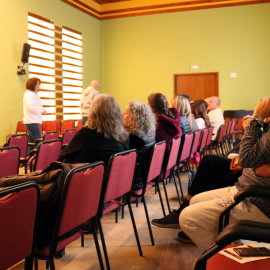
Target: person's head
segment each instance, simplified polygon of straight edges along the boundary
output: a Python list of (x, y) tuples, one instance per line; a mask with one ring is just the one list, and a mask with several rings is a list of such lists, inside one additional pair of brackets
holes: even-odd
[(156, 125), (155, 117), (150, 107), (144, 103), (135, 101), (131, 102), (129, 102), (123, 114), (124, 122), (124, 124), (129, 133), (155, 135)]
[(38, 91), (41, 83), (41, 80), (39, 78), (33, 77), (31, 78), (30, 78), (26, 81), (25, 86), (27, 90), (36, 91)]
[(92, 86), (95, 90), (99, 90), (100, 88), (100, 84), (97, 80), (93, 80), (91, 83), (91, 88)]
[(171, 106), (176, 108), (179, 112), (180, 116), (183, 115), (187, 115), (191, 114), (191, 108), (189, 103), (187, 99), (183, 96), (178, 95), (173, 98), (172, 98), (171, 102)]
[(148, 103), (152, 110), (154, 114), (158, 115), (163, 114), (171, 118), (175, 118), (173, 114), (169, 109), (168, 101), (164, 95), (160, 93), (154, 93), (148, 96)]
[(220, 104), (220, 100), (219, 97), (215, 96), (211, 96), (213, 97), (210, 97), (208, 102), (207, 102), (208, 104), (208, 106), (207, 110), (209, 111), (214, 110), (218, 108), (219, 108)]
[(91, 129), (97, 129), (97, 132), (103, 133), (106, 138), (113, 138), (118, 141), (123, 142), (128, 138), (128, 134), (124, 127), (122, 114), (120, 109), (116, 101), (112, 96), (105, 94), (100, 95), (96, 96), (91, 105), (86, 126)]
[(207, 112), (207, 107), (208, 105), (206, 101), (204, 100), (195, 100), (195, 101), (191, 103), (191, 108), (192, 114), (193, 114), (195, 119), (199, 118), (203, 118), (205, 122), (205, 126), (208, 127), (210, 126), (210, 123), (209, 118)]
[(190, 105), (190, 99), (189, 95), (182, 93), (184, 94), (179, 94), (175, 96), (181, 96), (187, 99)]

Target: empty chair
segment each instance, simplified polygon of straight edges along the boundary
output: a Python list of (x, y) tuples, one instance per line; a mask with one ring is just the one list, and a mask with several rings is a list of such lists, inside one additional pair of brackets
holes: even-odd
[[(131, 190), (134, 173), (136, 162), (137, 154), (135, 149), (114, 154), (110, 159), (106, 173), (104, 184), (101, 197), (102, 202), (99, 210), (100, 214), (99, 215), (100, 217), (123, 205), (123, 204), (116, 201), (115, 200), (125, 195), (125, 200), (124, 204), (128, 205), (130, 215), (139, 252), (140, 256), (142, 256), (142, 252), (134, 218), (130, 202)], [(110, 269), (106, 246), (100, 219), (99, 218), (98, 224), (106, 262), (107, 269)], [(109, 206), (103, 210), (103, 202), (106, 203), (111, 202)]]
[(33, 155), (34, 155), (31, 161), (30, 167), (30, 171), (34, 171), (41, 170), (45, 169), (51, 162), (56, 161), (61, 151), (61, 140), (54, 140), (50, 141), (44, 141), (39, 144), (37, 148), (38, 149), (33, 150)]
[(33, 251), (33, 245), (35, 238), (36, 219), (36, 214), (38, 210), (39, 198), (39, 188), (37, 184), (33, 183), (25, 183), (4, 189), (0, 191), (0, 232), (0, 270), (4, 270), (25, 259), (25, 269), (31, 270), (33, 265), (33, 259), (32, 255)]
[(75, 135), (77, 131), (75, 130), (77, 129), (67, 129), (69, 130), (65, 130), (62, 135), (62, 145), (66, 145), (69, 144), (69, 143)]
[(26, 134), (23, 134), (19, 135), (11, 135), (8, 139), (7, 146), (18, 146), (20, 149), (20, 162), (24, 165), (25, 169), (25, 173), (27, 173), (27, 161), (26, 157), (27, 153), (28, 137)]
[[(157, 178), (157, 182), (159, 182), (160, 178), (163, 161), (164, 156), (166, 147), (166, 143), (165, 141), (161, 141), (161, 142), (156, 143), (153, 148), (152, 152), (149, 158), (149, 169), (145, 179), (143, 183), (143, 189), (137, 190), (132, 192), (132, 197), (142, 198), (142, 200), (147, 220), (148, 227), (152, 245), (154, 245), (154, 240), (151, 228), (148, 212), (146, 203), (145, 198), (144, 196), (146, 191), (150, 189), (153, 186), (148, 182), (152, 181)], [(159, 195), (162, 207), (163, 213), (164, 217), (165, 216), (165, 212), (163, 203), (159, 189), (159, 185), (157, 185)]]
[(18, 121), (17, 123), (16, 130), (15, 134), (10, 134), (6, 136), (7, 140), (8, 140), (8, 139), (11, 135), (20, 134), (27, 134), (27, 130), (25, 126), (24, 125), (23, 121)]
[[(55, 269), (53, 257), (55, 253), (82, 236), (84, 231), (78, 230), (73, 233), (68, 235), (68, 233), (80, 226), (89, 219), (94, 218), (94, 224), (96, 224), (95, 218), (97, 214), (99, 204), (104, 172), (104, 162), (97, 162), (76, 168), (69, 172), (64, 183), (59, 210), (59, 211), (50, 245), (40, 249), (35, 249), (34, 254), (35, 258), (49, 261), (50, 269), (53, 270)], [(100, 250), (95, 228), (97, 227), (95, 225), (93, 234), (101, 269), (104, 269)]]
[(46, 132), (59, 131), (60, 129), (60, 121), (56, 120), (54, 121), (43, 121), (43, 130), (46, 134)]
[(20, 150), (18, 146), (12, 146), (8, 147), (0, 148), (0, 178), (7, 176), (18, 174), (19, 170)]
[(207, 138), (206, 143), (203, 154), (204, 156), (206, 151), (207, 150), (211, 143), (212, 136), (214, 128), (215, 127), (211, 126), (210, 125), (208, 134)]
[(68, 129), (75, 129), (75, 120), (65, 120), (61, 122), (61, 125), (60, 134), (63, 134), (64, 131)]
[(45, 132), (43, 138), (44, 141), (55, 140), (57, 140), (59, 137), (59, 132), (57, 131), (52, 131), (50, 132)]

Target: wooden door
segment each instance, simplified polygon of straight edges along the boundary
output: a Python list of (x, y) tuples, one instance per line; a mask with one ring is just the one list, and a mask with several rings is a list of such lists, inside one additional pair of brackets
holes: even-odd
[(209, 73), (203, 73), (181, 74), (175, 74), (174, 77), (174, 87), (175, 95), (184, 93), (189, 95), (191, 101), (193, 100), (200, 99), (204, 99), (211, 96), (219, 96), (218, 83), (218, 73), (216, 72), (213, 72)]

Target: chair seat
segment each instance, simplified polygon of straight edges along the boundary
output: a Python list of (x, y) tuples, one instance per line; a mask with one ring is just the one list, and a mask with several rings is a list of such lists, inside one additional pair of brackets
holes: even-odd
[[(72, 242), (79, 238), (83, 235), (83, 231), (81, 229), (80, 231), (69, 237), (58, 242), (56, 252), (57, 252), (65, 247)], [(36, 249), (34, 250), (34, 254), (38, 256), (49, 256), (49, 251), (50, 247), (49, 245), (41, 249)]]
[[(137, 195), (138, 196), (142, 195), (142, 191), (144, 190), (140, 189), (138, 190), (136, 190), (132, 192), (132, 195)], [(152, 188), (152, 185), (151, 184), (147, 184), (146, 187), (146, 191)]]
[[(209, 270), (226, 270), (230, 269), (237, 270), (257, 270), (270, 269), (270, 259), (261, 260), (247, 263), (243, 264), (241, 264), (218, 253), (212, 257), (208, 260), (206, 269)], [(231, 245), (225, 248), (234, 247), (237, 245)]]

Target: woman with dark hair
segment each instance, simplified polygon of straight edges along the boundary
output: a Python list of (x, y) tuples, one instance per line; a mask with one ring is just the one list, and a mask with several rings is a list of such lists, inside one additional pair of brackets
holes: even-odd
[(38, 92), (40, 87), (41, 81), (39, 78), (33, 77), (29, 79), (28, 79), (25, 84), (27, 90), (24, 94), (23, 105), (24, 103), (24, 116), (23, 121), (26, 128), (28, 132), (29, 140), (29, 142), (34, 142), (38, 139), (42, 137), (39, 124), (42, 124), (42, 115), (47, 113), (45, 109), (43, 107), (40, 98), (37, 93)]
[(165, 140), (167, 144), (167, 149), (169, 149), (170, 144), (174, 138), (177, 138), (182, 136), (182, 131), (180, 127), (180, 121), (181, 121), (179, 113), (176, 108), (169, 108), (168, 106), (168, 102), (166, 98), (163, 94), (159, 93), (154, 93), (149, 96), (148, 97), (148, 103), (156, 117), (156, 141), (158, 142), (164, 140)]
[(88, 117), (88, 121), (82, 129), (78, 131), (66, 148), (61, 152), (58, 158), (58, 161), (62, 161), (70, 163), (89, 163), (101, 160), (107, 164), (111, 156), (116, 153), (130, 149), (129, 148), (129, 141), (128, 134), (124, 127), (122, 113), (116, 101), (112, 96), (104, 94), (96, 96), (91, 105)]
[(124, 122), (126, 129), (129, 133), (130, 149), (134, 148), (137, 149), (137, 164), (135, 172), (132, 186), (132, 190), (137, 190), (143, 188), (143, 181), (146, 176), (147, 171), (147, 167), (149, 155), (153, 145), (155, 144), (155, 139), (156, 123), (154, 114), (152, 112), (150, 107), (144, 103), (135, 101), (133, 102), (129, 102), (123, 114)]
[(206, 127), (207, 129), (210, 125), (209, 117), (208, 117), (207, 113), (207, 109), (208, 105), (206, 101), (202, 100), (195, 100), (195, 101), (191, 103), (191, 110), (193, 115), (195, 119), (199, 129), (203, 129)]

